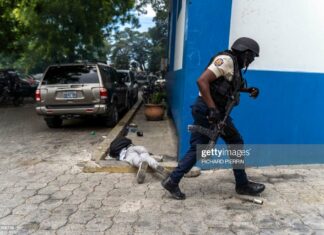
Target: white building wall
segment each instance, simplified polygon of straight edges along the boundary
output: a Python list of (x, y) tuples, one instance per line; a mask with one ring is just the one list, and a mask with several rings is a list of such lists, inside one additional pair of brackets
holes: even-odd
[(254, 38), (260, 45), (260, 58), (257, 58), (250, 69), (261, 70), (311, 72), (324, 73), (324, 0), (233, 0), (232, 7), (232, 13), (229, 46), (236, 38), (244, 36)]
[(178, 70), (182, 69), (183, 65), (183, 59), (184, 39), (185, 20), (186, 10), (186, 0), (179, 0), (182, 1), (182, 7), (179, 13), (178, 20), (177, 18), (176, 30), (175, 45), (174, 64), (174, 70)]

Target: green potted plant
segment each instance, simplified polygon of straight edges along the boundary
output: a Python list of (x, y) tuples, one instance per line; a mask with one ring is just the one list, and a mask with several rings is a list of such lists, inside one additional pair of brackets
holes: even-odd
[(148, 121), (154, 121), (163, 120), (165, 114), (166, 104), (166, 93), (167, 92), (162, 89), (154, 89), (148, 94), (147, 95), (145, 100), (144, 98), (144, 112), (145, 116)]

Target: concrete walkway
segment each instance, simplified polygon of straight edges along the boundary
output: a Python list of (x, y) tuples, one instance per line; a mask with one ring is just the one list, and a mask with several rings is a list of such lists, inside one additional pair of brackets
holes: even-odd
[(151, 153), (161, 155), (165, 155), (169, 156), (174, 157), (174, 160), (177, 160), (177, 148), (178, 140), (176, 134), (175, 128), (172, 120), (165, 115), (164, 120), (160, 121), (146, 121), (144, 113), (144, 104), (139, 110), (131, 122), (137, 125), (139, 130), (143, 131), (143, 137), (138, 137), (134, 132), (129, 132), (128, 137), (131, 138), (135, 145), (142, 145), (146, 147)]
[(241, 201), (235, 197), (233, 178), (231, 170), (221, 170), (204, 172), (198, 178), (185, 178), (181, 183), (181, 187), (187, 195), (187, 199), (183, 201), (175, 201), (160, 187), (160, 179), (149, 173), (144, 184), (138, 185), (135, 180), (135, 175), (130, 173), (124, 174), (110, 174), (104, 173), (88, 174), (77, 171), (71, 166), (49, 165), (45, 162), (23, 170), (16, 169), (7, 174), (7, 178), (1, 178), (0, 197), (1, 204), (0, 217), (0, 234), (125, 234), (257, 234), (324, 234), (324, 183), (323, 166), (279, 167), (271, 167), (248, 170), (253, 179), (266, 182), (267, 189), (262, 196), (265, 204), (261, 205)]
[[(85, 142), (78, 143), (77, 149), (73, 149), (74, 155), (67, 155), (64, 149), (69, 142), (64, 140), (64, 144), (54, 147), (51, 157), (40, 155), (38, 161), (13, 165), (13, 161), (4, 161), (0, 158), (1, 168), (9, 170), (0, 172), (0, 234), (76, 234), (162, 234), (284, 234), (324, 234), (324, 165), (278, 166), (246, 169), (252, 180), (264, 182), (267, 188), (262, 195), (263, 205), (247, 202), (237, 198), (234, 189), (234, 182), (232, 171), (228, 169), (201, 172), (201, 176), (194, 178), (184, 178), (180, 186), (187, 195), (187, 199), (183, 201), (174, 201), (160, 185), (161, 178), (149, 172), (144, 184), (137, 185), (134, 173), (82, 173), (82, 163), (86, 160), (90, 161), (91, 155), (75, 151), (86, 146)], [(175, 156), (176, 149), (174, 128), (167, 119), (162, 122), (145, 122), (141, 108), (133, 120), (144, 133), (144, 137), (131, 136), (135, 143), (145, 145), (152, 153)], [(5, 153), (10, 154), (9, 150), (16, 147), (8, 142)], [(10, 156), (14, 159), (16, 152)], [(34, 154), (33, 149), (27, 150)]]

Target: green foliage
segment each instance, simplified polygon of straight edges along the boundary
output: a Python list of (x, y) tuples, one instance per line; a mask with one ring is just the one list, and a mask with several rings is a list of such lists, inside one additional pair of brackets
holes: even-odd
[(8, 54), (10, 53), (10, 58), (8, 58), (9, 60), (15, 57), (18, 52), (19, 52), (21, 48), (18, 43), (14, 40), (19, 36), (18, 27), (19, 25), (13, 14), (13, 11), (17, 5), (16, 1), (4, 0), (0, 0), (0, 50), (1, 58), (3, 58)]
[(17, 0), (13, 1), (5, 0), (0, 0), (0, 15), (1, 19), (0, 36), (1, 45), (0, 52), (6, 58), (16, 58), (15, 66), (21, 67), (26, 71), (30, 71), (38, 69), (44, 69), (49, 63), (64, 62), (72, 62), (78, 59), (93, 59), (106, 60), (107, 43), (105, 41), (105, 36), (113, 30), (118, 22), (130, 22), (137, 23), (134, 15), (130, 10), (135, 6), (135, 0), (97, 0), (93, 1), (81, 0)]
[[(13, 67), (25, 73), (42, 72), (49, 64), (56, 63), (73, 62), (77, 60), (98, 60), (105, 61), (109, 53), (112, 61), (119, 68), (128, 68), (131, 61), (135, 60), (145, 69), (155, 72), (160, 70), (160, 62), (162, 57), (166, 57), (168, 0), (92, 0), (0, 0), (0, 67)], [(144, 13), (144, 6), (150, 3), (157, 14), (154, 20), (156, 26), (150, 29), (148, 33), (142, 33), (129, 29), (119, 32), (119, 24), (130, 22), (135, 28), (139, 27), (137, 18), (134, 9)], [(116, 35), (112, 35), (112, 31), (117, 31)]]
[(117, 32), (110, 40), (112, 47), (110, 55), (110, 58), (113, 64), (118, 68), (125, 69), (129, 68), (129, 62), (134, 60), (138, 62), (142, 70), (147, 70), (154, 73), (160, 71), (161, 59), (167, 57), (168, 22), (168, 0), (142, 0), (136, 7), (139, 12), (145, 13), (143, 7), (147, 4), (151, 4), (156, 13), (156, 17), (154, 17), (155, 27), (150, 28), (148, 32), (141, 33), (126, 27), (123, 32)]
[(157, 92), (153, 92), (148, 99), (148, 104), (161, 104), (166, 105), (166, 103), (167, 95), (165, 91), (155, 91)]
[(116, 32), (116, 33), (110, 42), (111, 44), (111, 51), (110, 57), (112, 62), (116, 68), (121, 69), (128, 69), (131, 61), (134, 60), (138, 62), (143, 69), (148, 62), (148, 56), (149, 50), (151, 46), (150, 42), (148, 40), (147, 33), (141, 33), (137, 31), (134, 31), (129, 28), (125, 28), (122, 32)]
[(156, 15), (153, 20), (155, 23), (155, 27), (151, 28), (149, 32), (150, 37), (153, 44), (152, 48), (154, 48), (150, 51), (150, 55), (149, 71), (156, 72), (160, 70), (160, 64), (162, 58), (167, 58), (167, 51), (168, 29), (168, 15), (169, 1), (165, 0), (152, 0), (152, 6), (156, 13)]

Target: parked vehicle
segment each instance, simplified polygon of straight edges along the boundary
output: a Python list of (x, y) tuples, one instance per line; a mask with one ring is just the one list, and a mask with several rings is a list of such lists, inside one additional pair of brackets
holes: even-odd
[(43, 75), (44, 74), (40, 73), (38, 74), (33, 74), (27, 75), (25, 79), (32, 87), (36, 87), (37, 88), (40, 83), (41, 80)]
[(128, 89), (124, 82), (118, 76), (116, 70), (106, 64), (98, 63), (90, 64), (60, 64), (49, 66), (46, 70), (39, 86), (35, 93), (37, 103), (36, 108), (36, 112), (43, 116), (49, 128), (56, 128), (61, 126), (64, 119), (68, 118), (97, 117), (101, 119), (105, 125), (110, 127), (117, 124), (119, 117), (119, 113), (130, 108)]
[(148, 76), (144, 73), (138, 73), (136, 76), (136, 80), (139, 86), (142, 87), (144, 85), (148, 85), (149, 81)]
[(23, 103), (24, 97), (31, 96), (29, 95), (33, 94), (32, 87), (26, 82), (20, 78), (18, 72), (13, 69), (3, 69), (1, 70), (0, 71), (0, 103), (8, 103), (12, 102), (15, 106), (18, 106)]
[(128, 89), (130, 97), (129, 97), (131, 105), (135, 104), (137, 102), (138, 98), (138, 84), (136, 80), (135, 79), (135, 75), (133, 71), (127, 70), (117, 70), (117, 71), (119, 78), (123, 80), (128, 87)]
[(21, 79), (20, 77), (20, 91), (22, 96), (25, 97), (29, 97), (34, 98), (36, 89), (37, 89), (37, 85), (32, 85), (27, 81), (25, 79)]
[(148, 81), (151, 83), (155, 83), (159, 78), (155, 75), (149, 75), (148, 77)]
[(25, 85), (25, 86), (29, 86), (29, 90), (26, 95), (27, 96), (31, 96), (29, 97), (35, 98), (35, 93), (39, 85), (43, 75), (44, 74), (40, 73), (38, 74), (26, 75), (25, 78), (21, 79), (24, 81)]
[(155, 81), (155, 84), (158, 84), (162, 86), (166, 86), (166, 79), (159, 79)]

